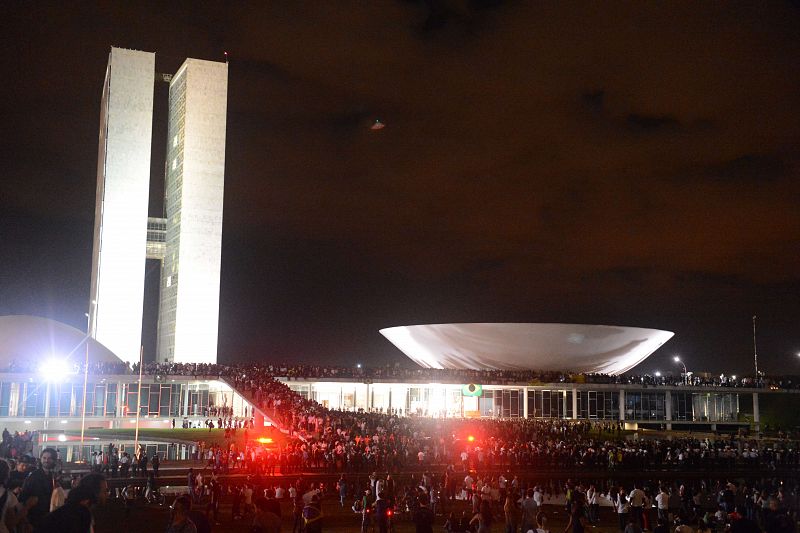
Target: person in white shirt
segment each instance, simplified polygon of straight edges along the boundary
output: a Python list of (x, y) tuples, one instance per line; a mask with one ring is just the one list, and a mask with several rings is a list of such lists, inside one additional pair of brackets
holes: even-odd
[(628, 498), (624, 488), (620, 487), (617, 495), (613, 500), (615, 504), (615, 508), (618, 518), (619, 530), (624, 532), (627, 525), (629, 508)]
[(589, 520), (593, 525), (599, 521), (599, 495), (597, 490), (594, 484), (590, 484), (589, 488), (587, 490), (586, 495), (589, 513)]
[(658, 518), (669, 522), (669, 494), (663, 486), (660, 489), (660, 490), (655, 499), (656, 501), (658, 512)]
[(646, 494), (636, 485), (628, 497), (632, 515), (634, 519), (634, 523), (641, 528), (643, 527), (642, 515)]
[(544, 494), (541, 488), (542, 487), (536, 486), (534, 490), (533, 497), (534, 500), (539, 508), (543, 505)]

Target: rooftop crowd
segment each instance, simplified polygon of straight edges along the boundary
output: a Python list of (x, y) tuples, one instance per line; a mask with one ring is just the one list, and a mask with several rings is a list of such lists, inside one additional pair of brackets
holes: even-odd
[[(213, 364), (159, 363), (145, 363), (143, 371), (147, 375), (166, 375), (234, 377), (241, 374), (261, 374), (291, 379), (329, 379), (417, 381), (425, 382), (501, 384), (546, 383), (584, 383), (659, 386), (727, 387), (739, 388), (744, 387), (790, 389), (800, 389), (800, 376), (760, 376), (758, 382), (751, 376), (690, 374), (686, 376), (669, 374), (656, 375), (644, 374), (628, 374), (616, 375), (562, 371), (557, 372), (532, 370), (492, 370), (409, 368), (393, 365), (371, 367), (294, 364), (237, 364), (231, 365)], [(130, 366), (123, 362), (110, 362), (90, 364), (90, 374), (111, 375), (138, 374), (138, 364)], [(0, 372), (15, 373), (37, 373), (37, 362), (16, 360)], [(84, 371), (79, 361), (74, 368), (76, 373)]]

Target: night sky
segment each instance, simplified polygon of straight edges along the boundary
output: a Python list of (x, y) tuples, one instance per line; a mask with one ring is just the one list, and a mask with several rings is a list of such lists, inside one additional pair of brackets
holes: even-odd
[[(270, 2), (258, 7), (170, 3), (60, 6), (12, 1), (2, 6), (0, 110), (0, 314), (40, 314), (84, 329), (89, 289), (101, 91), (110, 45), (156, 52), (158, 71), (174, 72), (186, 56), (217, 60), (230, 53), (219, 360), (301, 361), (348, 365), (408, 361), (377, 330), (386, 326), (447, 322), (568, 322), (653, 327), (674, 331), (677, 336), (636, 370), (677, 370), (670, 357), (680, 353), (691, 370), (735, 373), (752, 372), (752, 316), (757, 313), (760, 365), (768, 372), (800, 373), (800, 155), (800, 6), (796, 3), (611, 3), (467, 1), (337, 1), (325, 2)], [(151, 216), (162, 210), (166, 85), (156, 86)], [(380, 132), (369, 129), (376, 118), (387, 124)], [(158, 275), (148, 263), (149, 281)]]

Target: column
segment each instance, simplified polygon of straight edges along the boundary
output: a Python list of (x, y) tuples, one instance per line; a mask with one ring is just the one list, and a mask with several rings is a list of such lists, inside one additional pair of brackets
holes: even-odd
[(562, 408), (563, 418), (566, 418), (567, 408), (567, 392), (568, 391), (565, 390), (561, 391), (562, 395)]
[(667, 390), (665, 393), (665, 411), (666, 429), (671, 431), (672, 427), (671, 420), (672, 422), (672, 404), (671, 391)]
[(190, 391), (188, 382), (181, 384), (181, 389), (185, 392), (184, 397), (184, 402), (182, 416), (187, 416), (191, 413), (189, 412), (190, 398)]
[(619, 420), (625, 422), (625, 390), (620, 388), (619, 395)]
[(753, 419), (755, 432), (760, 435), (760, 418), (759, 401), (759, 397), (757, 392), (753, 392)]
[(578, 417), (578, 400), (577, 396), (578, 392), (577, 387), (573, 386), (572, 391), (572, 419), (577, 421)]
[(529, 415), (528, 406), (528, 386), (524, 387), (523, 388), (524, 401), (523, 404), (523, 418), (527, 419)]

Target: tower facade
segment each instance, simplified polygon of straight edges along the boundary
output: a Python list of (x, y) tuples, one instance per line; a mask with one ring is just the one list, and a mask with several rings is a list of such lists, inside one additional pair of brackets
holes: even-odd
[(112, 47), (107, 67), (102, 97), (99, 143), (89, 322), (89, 333), (123, 360), (138, 361), (141, 342), (145, 267), (146, 231), (148, 208), (153, 106), (155, 54)]
[(188, 58), (171, 80), (169, 94), (169, 124), (166, 181), (166, 246), (162, 272), (158, 349), (158, 361), (216, 363), (217, 345), (222, 229), (227, 97), (227, 64)]
[[(102, 99), (89, 333), (122, 359), (132, 363), (138, 361), (141, 344), (146, 257), (161, 259), (157, 361), (216, 363), (217, 355), (227, 96), (227, 63), (187, 59), (174, 76), (155, 74), (155, 53), (111, 48)], [(165, 218), (147, 218), (153, 112), (154, 82), (170, 80), (167, 152), (165, 183)]]

